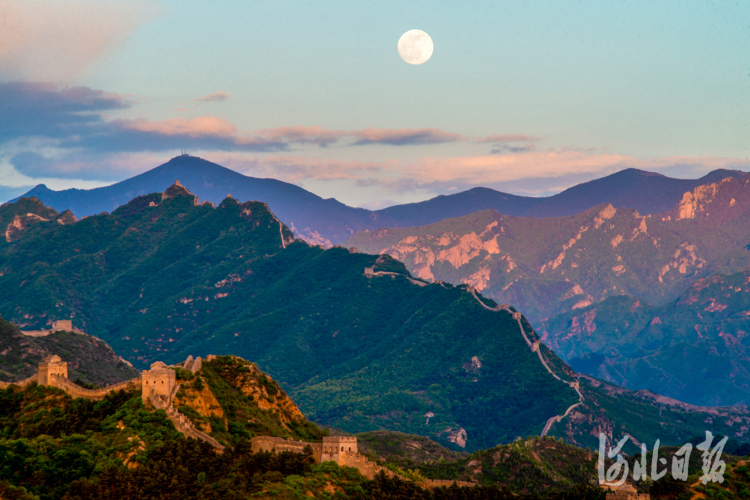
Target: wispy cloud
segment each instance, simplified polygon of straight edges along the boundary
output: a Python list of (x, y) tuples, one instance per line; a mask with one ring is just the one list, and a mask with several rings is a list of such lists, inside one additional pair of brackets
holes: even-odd
[(298, 126), (294, 127), (283, 127), (259, 130), (255, 134), (265, 137), (283, 140), (294, 143), (310, 143), (327, 146), (340, 141), (351, 139), (346, 145), (355, 146), (377, 144), (395, 146), (437, 144), (455, 142), (466, 139), (460, 134), (447, 132), (439, 129), (432, 128), (410, 129), (386, 129), (369, 128), (348, 131), (340, 130), (330, 130), (317, 126), (306, 127)]
[(350, 133), (359, 139), (354, 143), (355, 145), (376, 144), (386, 144), (396, 146), (411, 145), (434, 144), (454, 142), (466, 139), (460, 134), (447, 132), (439, 129), (430, 128), (414, 129), (383, 129), (368, 128)]
[(479, 138), (474, 142), (481, 143), (495, 143), (499, 144), (501, 143), (524, 142), (536, 142), (542, 140), (542, 138), (537, 136), (532, 136), (520, 134), (508, 134), (504, 135), (498, 134), (488, 136)]
[(0, 0), (0, 76), (5, 79), (24, 79), (63, 82), (67, 82), (81, 74), (90, 64), (122, 42), (133, 30), (156, 14), (155, 4), (139, 0), (115, 0), (104, 2), (97, 0)]
[(197, 103), (208, 103), (223, 102), (230, 99), (232, 97), (227, 92), (219, 91), (208, 95), (194, 99), (193, 101)]
[(193, 105), (191, 106), (187, 106), (187, 102), (183, 102), (180, 107), (174, 111), (191, 111), (196, 109), (200, 106), (205, 104), (218, 103), (231, 99), (231, 95), (227, 92), (219, 91), (187, 101)]

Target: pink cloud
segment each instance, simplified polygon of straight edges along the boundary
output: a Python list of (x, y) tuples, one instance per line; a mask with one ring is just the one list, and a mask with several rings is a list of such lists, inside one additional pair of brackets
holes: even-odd
[(43, 0), (0, 0), (0, 73), (5, 78), (66, 82), (78, 76), (103, 54), (120, 44), (134, 29), (156, 14), (153, 4), (140, 0), (118, 0), (107, 2), (96, 0), (72, 0), (51, 2)]
[(118, 124), (126, 129), (135, 130), (143, 132), (152, 132), (167, 135), (186, 135), (191, 137), (208, 136), (233, 137), (238, 133), (236, 125), (224, 119), (211, 116), (202, 116), (190, 119), (182, 118), (177, 118), (161, 121), (152, 121), (145, 119), (134, 119), (136, 120), (122, 119), (114, 120), (112, 123)]
[[(355, 181), (357, 186), (381, 186), (394, 192), (410, 191), (424, 189), (436, 189), (444, 191), (451, 187), (484, 186), (535, 178), (562, 178), (584, 174), (607, 174), (630, 167), (653, 171), (680, 165), (693, 165), (699, 167), (696, 171), (705, 172), (719, 168), (746, 169), (750, 166), (747, 160), (732, 158), (710, 157), (673, 157), (645, 159), (613, 154), (597, 154), (568, 150), (554, 151), (443, 158), (426, 157), (407, 163), (393, 159), (380, 162), (348, 161), (287, 155), (277, 155), (259, 158), (243, 153), (210, 153), (211, 160), (251, 176), (273, 177), (289, 182), (298, 183), (308, 180), (319, 180), (323, 181), (344, 180)], [(561, 184), (561, 189), (569, 187)]]
[(601, 153), (590, 153), (574, 150), (561, 149), (557, 150), (512, 153), (508, 154), (444, 158), (424, 157), (402, 167), (396, 177), (383, 179), (384, 183), (396, 189), (408, 190), (417, 188), (458, 185), (463, 186), (483, 186), (534, 178), (556, 178), (584, 174), (606, 174), (627, 168), (635, 168), (652, 171), (680, 166), (691, 166), (695, 172), (706, 172), (720, 168), (747, 170), (750, 164), (746, 159), (719, 157), (697, 157), (679, 156), (641, 159), (631, 156)]

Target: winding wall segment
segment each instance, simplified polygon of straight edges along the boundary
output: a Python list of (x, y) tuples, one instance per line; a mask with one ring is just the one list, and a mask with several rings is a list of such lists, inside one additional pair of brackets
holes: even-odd
[(494, 307), (490, 307), (481, 300), (473, 287), (469, 287), (469, 291), (482, 307), (488, 310), (495, 312), (503, 311), (511, 314), (513, 319), (517, 321), (520, 332), (523, 338), (531, 350), (536, 353), (541, 363), (547, 371), (556, 379), (574, 389), (578, 395), (579, 401), (567, 408), (566, 412), (561, 415), (556, 415), (548, 419), (540, 435), (542, 437), (548, 434), (553, 425), (569, 415), (572, 410), (583, 403), (584, 397), (580, 391), (578, 380), (572, 381), (566, 381), (553, 372), (547, 363), (542, 354), (541, 344), (538, 340), (532, 343), (526, 334), (521, 321), (522, 317), (520, 312), (511, 311), (509, 305), (505, 304), (501, 304)]

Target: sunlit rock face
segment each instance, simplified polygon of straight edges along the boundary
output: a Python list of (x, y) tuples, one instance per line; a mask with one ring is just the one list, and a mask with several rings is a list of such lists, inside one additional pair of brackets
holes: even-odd
[(369, 253), (387, 253), (404, 262), (412, 273), (423, 279), (468, 284), (500, 303), (510, 303), (520, 308), (534, 321), (565, 312), (583, 308), (612, 296), (627, 294), (658, 304), (674, 299), (696, 280), (712, 272), (712, 263), (734, 249), (742, 248), (750, 236), (750, 190), (744, 188), (750, 183), (750, 176), (730, 178), (692, 188), (670, 211), (651, 216), (607, 203), (572, 216), (540, 218), (512, 217), (488, 210), (420, 227), (384, 229), (357, 233), (345, 244)]

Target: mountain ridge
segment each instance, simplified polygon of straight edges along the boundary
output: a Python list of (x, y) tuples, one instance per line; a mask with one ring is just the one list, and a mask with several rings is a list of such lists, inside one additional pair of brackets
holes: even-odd
[(726, 170), (716, 170), (698, 179), (674, 179), (655, 173), (629, 169), (572, 187), (551, 197), (541, 198), (514, 195), (482, 187), (450, 195), (443, 195), (421, 202), (393, 206), (375, 211), (348, 206), (332, 198), (324, 199), (295, 185), (274, 179), (250, 177), (197, 157), (182, 155), (148, 171), (112, 185), (89, 190), (73, 189), (54, 191), (41, 184), (12, 201), (25, 197), (36, 197), (59, 212), (69, 209), (79, 218), (113, 210), (140, 195), (163, 191), (178, 179), (200, 198), (218, 204), (229, 192), (240, 201), (260, 200), (268, 203), (274, 213), (298, 236), (311, 243), (329, 246), (342, 243), (357, 231), (382, 227), (408, 227), (426, 224), (491, 208), (506, 215), (544, 217), (572, 215), (602, 203), (611, 202), (616, 208), (623, 207), (633, 208), (644, 214), (661, 211), (664, 206), (673, 207), (685, 192), (723, 176), (736, 177), (742, 173)]
[(517, 304), (534, 321), (577, 308), (585, 307), (613, 295), (629, 294), (656, 304), (664, 303), (677, 297), (696, 279), (706, 276), (730, 261), (745, 262), (740, 254), (732, 258), (732, 254), (750, 243), (750, 197), (745, 188), (750, 182), (750, 174), (740, 178), (730, 178), (686, 192), (670, 211), (649, 216), (632, 209), (616, 208), (610, 203), (599, 205), (574, 215), (554, 218), (512, 217), (488, 210), (415, 228), (385, 228), (357, 233), (343, 245), (370, 253), (387, 253), (402, 261), (417, 277), (472, 285), (498, 302)]

